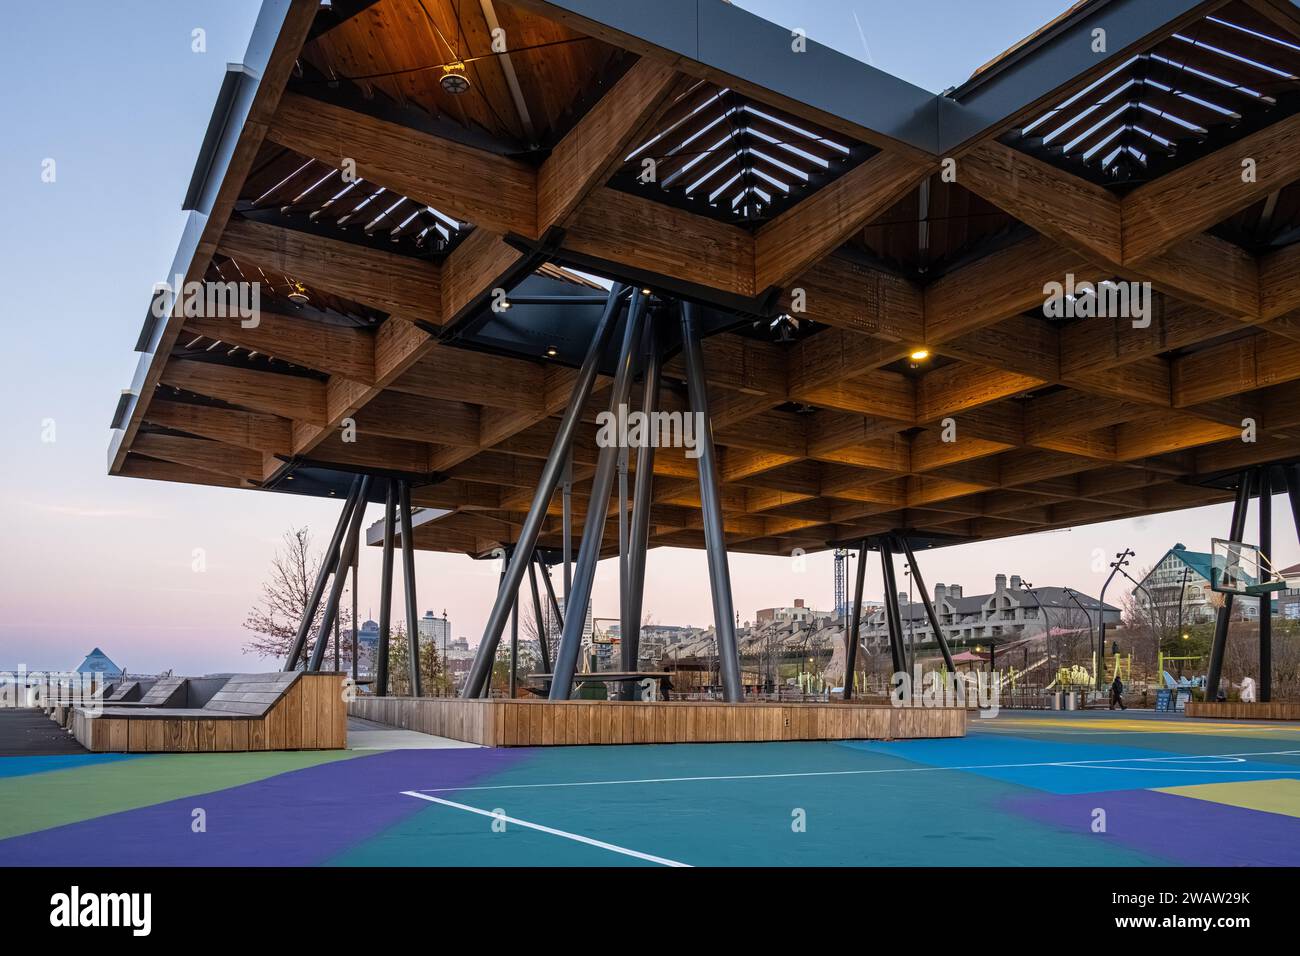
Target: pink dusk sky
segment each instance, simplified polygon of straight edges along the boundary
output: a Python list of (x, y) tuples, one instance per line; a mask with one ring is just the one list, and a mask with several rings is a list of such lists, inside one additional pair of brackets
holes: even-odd
[[(16, 8), (0, 33), (0, 64), (7, 94), (0, 108), (6, 146), (0, 153), (7, 208), (0, 244), (7, 348), (0, 355), (5, 392), (4, 467), (0, 472), (0, 667), (71, 668), (95, 645), (132, 672), (258, 670), (276, 665), (241, 653), (244, 620), (286, 529), (307, 525), (321, 547), (337, 519), (337, 501), (106, 477), (107, 427), (120, 391), (131, 379), (137, 357), (132, 352), (152, 290), (170, 262), (183, 224), (180, 205), (226, 62), (241, 60), (257, 9), (256, 1), (142, 0), (126, 4), (65, 0)], [(1066, 0), (1005, 0), (990, 17), (986, 6), (957, 0), (916, 0), (910, 3), (751, 0), (740, 5), (932, 90), (941, 90), (1065, 9)], [(1199, 551), (1227, 531), (1229, 507), (1215, 507), (927, 552), (919, 558), (927, 583), (961, 584), (969, 594), (988, 591), (996, 573), (1018, 574), (1038, 585), (1067, 585), (1096, 596), (1105, 575), (1093, 570), (1094, 548), (1109, 556), (1127, 546), (1136, 549), (1133, 572), (1153, 564), (1177, 541)], [(447, 612), (456, 635), (476, 643), (494, 592), (497, 568), (464, 556), (424, 553), (417, 556), (419, 611)], [(802, 599), (822, 610), (832, 605), (832, 558), (823, 553), (807, 557), (800, 572), (791, 558), (732, 555), (734, 604), (744, 622), (758, 609)], [(657, 623), (707, 625), (712, 618), (703, 553), (658, 549), (648, 560), (645, 610)], [(1280, 497), (1275, 504), (1276, 560), (1288, 565), (1300, 559), (1289, 511)], [(367, 549), (361, 560), (360, 609), (378, 611), (379, 550)], [(614, 563), (600, 567), (594, 601), (597, 617), (618, 614)], [(878, 562), (868, 568), (867, 597), (881, 596)], [(192, 51), (192, 30), (205, 29), (206, 53)], [(40, 178), (45, 159), (57, 160), (56, 182)], [(921, 28), (938, 20), (949, 25), (939, 38)], [(194, 570), (196, 548), (203, 552), (205, 570)], [(1116, 584), (1107, 598), (1116, 604), (1124, 591)]]

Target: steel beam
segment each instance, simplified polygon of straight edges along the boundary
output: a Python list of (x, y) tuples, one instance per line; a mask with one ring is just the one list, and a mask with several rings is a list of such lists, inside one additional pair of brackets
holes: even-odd
[[(1271, 654), (1272, 592), (1266, 592), (1259, 596), (1259, 688), (1258, 701), (1263, 702), (1271, 701), (1272, 658)], [(1266, 465), (1258, 468), (1259, 536), (1259, 546), (1262, 557), (1266, 560), (1271, 560), (1272, 546), (1272, 487), (1270, 466)], [(1261, 564), (1260, 583), (1264, 583), (1272, 577)]]
[[(557, 652), (549, 700), (569, 700), (581, 643), (583, 626), (594, 583), (595, 569), (600, 556), (608, 503), (614, 484), (619, 446), (615, 443), (601, 447), (588, 501), (588, 508), (576, 564), (573, 573), (572, 590), (566, 599), (564, 628)], [(645, 297), (639, 288), (634, 288), (628, 310), (609, 408), (617, 416), (620, 406), (626, 406), (631, 384), (633, 352), (638, 342), (644, 313)]]
[[(622, 636), (623, 666), (625, 671), (636, 671), (639, 665), (639, 640), (644, 601), (644, 586), (652, 503), (655, 448), (648, 435), (646, 443), (638, 449), (633, 497), (627, 580), (626, 622)], [(646, 322), (646, 351), (641, 408), (649, 420), (657, 410), (662, 370), (654, 319)], [(636, 689), (630, 681), (621, 686), (622, 699), (633, 699)]]
[(536, 566), (535, 561), (530, 561), (528, 568), (528, 575), (534, 613), (535, 623), (543, 672), (550, 673), (551, 669), (549, 649), (547, 639), (548, 635), (542, 610), (539, 589), (537, 583)]
[(296, 670), (298, 659), (302, 656), (308, 634), (313, 623), (330, 574), (337, 562), (344, 535), (361, 488), (362, 476), (358, 476), (354, 479), (342, 509), (329, 545), (321, 562), (313, 589), (303, 610), (303, 614), (284, 666), (283, 671)]
[(528, 513), (505, 570), (508, 581), (499, 590), (461, 695), (466, 698), (479, 697), (486, 683), (511, 604), (508, 596), (518, 588), (546, 517), (549, 504), (560, 481), (582, 413), (597, 376), (599, 363), (620, 308), (624, 286), (616, 283), (609, 293), (605, 308), (573, 388), (568, 406), (562, 419)]
[(738, 703), (743, 697), (730, 577), (723, 522), (716, 451), (714, 446), (703, 356), (698, 333), (696, 304), (690, 302), (681, 302), (681, 324), (683, 352), (687, 374), (688, 406), (696, 420), (699, 486), (718, 649), (720, 674), (725, 700)]
[(855, 586), (848, 638), (846, 645), (846, 670), (843, 695), (845, 701), (851, 700), (853, 696), (857, 654), (860, 638), (861, 615), (865, 583), (865, 568), (867, 552), (867, 539), (863, 538), (859, 546), (858, 553), (858, 563), (855, 574)]
[[(1234, 602), (1234, 594), (1224, 594), (1224, 602), (1217, 613), (1210, 663), (1205, 686), (1205, 700), (1210, 703), (1216, 701), (1221, 674), (1229, 623)], [(1251, 491), (1251, 472), (1243, 471), (1240, 475), (1232, 514), (1229, 538), (1234, 541), (1242, 541)]]
[(892, 664), (896, 674), (906, 670), (903, 658), (901, 623), (901, 614), (898, 602), (896, 579), (892, 557), (892, 549), (887, 538), (882, 537), (879, 541), (882, 565), (882, 576), (884, 580), (884, 598)]
[(367, 495), (371, 480), (369, 476), (362, 476), (357, 495), (352, 507), (343, 542), (340, 548), (324, 613), (307, 669), (314, 672), (320, 670), (329, 641), (329, 635), (336, 621), (347, 570), (351, 563), (358, 543), (361, 524), (364, 514)]
[(392, 588), (397, 495), (395, 480), (389, 479), (387, 483), (385, 506), (381, 578), (379, 637), (375, 675), (376, 684), (374, 691), (378, 696), (387, 696), (389, 687), (389, 673), (392, 597)]
[(927, 616), (944, 658), (946, 670), (950, 673), (956, 673), (951, 651), (943, 631), (935, 608), (929, 595), (908, 539), (905, 535), (899, 535), (898, 540), (922, 599)]
[(411, 515), (410, 486), (408, 482), (400, 481), (398, 489), (402, 548), (405, 600), (408, 636), (408, 656), (411, 696), (422, 697), (418, 623), (418, 613), (414, 558), (414, 546)]

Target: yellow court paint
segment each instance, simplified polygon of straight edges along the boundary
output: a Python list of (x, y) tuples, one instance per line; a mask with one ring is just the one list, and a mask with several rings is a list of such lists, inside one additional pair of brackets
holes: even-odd
[(1300, 780), (1292, 779), (1267, 780), (1195, 785), (1157, 789), (1162, 792), (1248, 809), (1296, 817), (1300, 817)]
[(1198, 721), (1190, 722), (1174, 719), (1168, 721), (1137, 719), (1080, 718), (1068, 719), (1042, 718), (1016, 718), (994, 724), (1001, 729), (1061, 728), (1083, 733), (1114, 732), (1192, 734), (1225, 733), (1242, 736), (1263, 736), (1284, 733), (1296, 735), (1300, 740), (1300, 728), (1293, 724), (1258, 722)]

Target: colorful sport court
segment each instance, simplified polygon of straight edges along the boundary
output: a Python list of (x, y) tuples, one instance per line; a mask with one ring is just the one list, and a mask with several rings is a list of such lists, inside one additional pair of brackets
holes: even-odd
[(1300, 865), (1300, 729), (1295, 724), (1190, 720), (1173, 716), (1039, 713), (973, 719), (966, 739), (886, 742), (813, 742), (508, 749), (418, 749), (276, 754), (0, 757), (0, 863), (7, 865), (428, 865), (432, 866), (1039, 865)]

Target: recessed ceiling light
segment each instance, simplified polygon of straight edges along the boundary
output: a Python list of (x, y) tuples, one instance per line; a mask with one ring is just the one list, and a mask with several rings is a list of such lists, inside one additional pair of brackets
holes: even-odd
[(926, 348), (918, 348), (910, 353), (910, 359), (913, 361), (922, 361), (928, 358), (930, 353)]
[(558, 350), (553, 346), (549, 346), (547, 349), (545, 354), (549, 357), (554, 357), (558, 354)]

